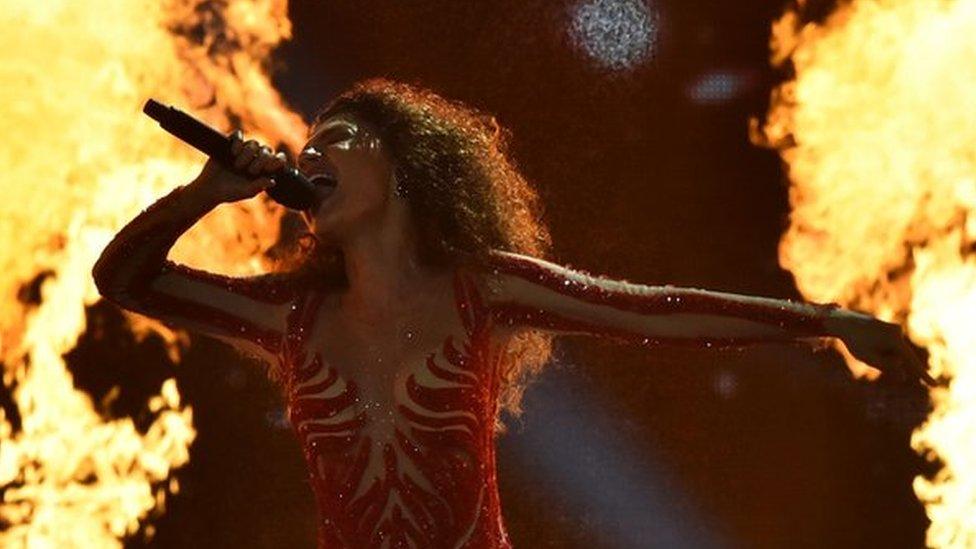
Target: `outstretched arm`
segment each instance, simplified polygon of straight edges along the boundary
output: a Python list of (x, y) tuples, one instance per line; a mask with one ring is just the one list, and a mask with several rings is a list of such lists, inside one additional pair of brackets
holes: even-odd
[(503, 251), (494, 251), (487, 279), (489, 301), (495, 318), (508, 326), (526, 326), (558, 332), (596, 335), (650, 345), (662, 344), (719, 347), (742, 346), (760, 342), (791, 340), (801, 337), (823, 337), (832, 335), (827, 320), (836, 306), (804, 303), (667, 285), (652, 286), (599, 277), (537, 258)]
[[(285, 331), (290, 302), (295, 299), (294, 290), (284, 275), (274, 274), (237, 278), (210, 273), (175, 263), (166, 259), (169, 251), (179, 237), (205, 214), (219, 204), (253, 196), (271, 184), (267, 179), (247, 179), (234, 175), (211, 160), (194, 182), (176, 189), (156, 202), (127, 224), (106, 247), (93, 269), (93, 276), (100, 293), (107, 299), (124, 308), (159, 319), (166, 323), (216, 337), (265, 360), (272, 360), (279, 352)], [(256, 144), (244, 146), (235, 135), (239, 163), (255, 175), (276, 170), (277, 158), (259, 149)]]
[[(849, 339), (863, 344), (868, 333), (883, 332), (890, 340), (895, 333), (901, 338), (901, 327), (830, 304), (807, 303), (667, 285), (652, 286), (594, 276), (547, 261), (515, 253), (495, 250), (491, 254), (485, 273), (487, 297), (493, 316), (500, 325), (515, 328), (521, 326), (561, 333), (594, 335), (645, 345), (688, 345), (706, 347), (736, 347), (765, 342), (788, 341), (806, 337), (842, 337), (850, 349)], [(860, 346), (863, 351), (859, 357), (876, 365), (889, 348), (874, 357), (878, 340)], [(923, 369), (917, 375), (925, 377), (924, 368), (916, 361), (908, 367)]]

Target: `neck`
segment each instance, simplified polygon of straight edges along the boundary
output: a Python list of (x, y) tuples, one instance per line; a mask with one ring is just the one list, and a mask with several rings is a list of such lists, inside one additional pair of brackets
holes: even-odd
[(401, 310), (403, 305), (410, 302), (419, 294), (424, 282), (431, 274), (430, 269), (420, 263), (418, 240), (415, 232), (404, 217), (394, 222), (377, 223), (368, 230), (360, 232), (342, 244), (344, 265), (348, 286), (340, 297), (341, 308), (365, 318), (379, 318)]

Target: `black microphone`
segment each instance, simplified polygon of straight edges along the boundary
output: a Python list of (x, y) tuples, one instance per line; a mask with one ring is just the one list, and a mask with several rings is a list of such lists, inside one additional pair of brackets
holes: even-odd
[[(162, 128), (202, 152), (215, 159), (229, 169), (233, 169), (234, 157), (231, 150), (231, 139), (217, 130), (175, 107), (167, 106), (150, 98), (143, 107), (143, 112), (158, 122)], [(303, 210), (312, 206), (316, 200), (312, 183), (294, 167), (287, 166), (267, 176), (276, 182), (265, 191), (274, 200), (288, 208), (296, 210)], [(239, 170), (235, 170), (242, 176), (254, 177)]]

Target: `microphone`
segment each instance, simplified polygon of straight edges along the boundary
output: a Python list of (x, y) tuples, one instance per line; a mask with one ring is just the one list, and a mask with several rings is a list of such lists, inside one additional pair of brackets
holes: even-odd
[[(205, 123), (174, 107), (165, 105), (150, 98), (143, 107), (143, 112), (158, 122), (163, 129), (224, 165), (227, 169), (233, 169), (234, 156), (231, 151), (231, 139)], [(316, 200), (312, 183), (294, 167), (286, 166), (280, 170), (269, 175), (269, 178), (275, 181), (275, 185), (266, 190), (267, 194), (277, 202), (290, 209), (303, 210), (312, 206)], [(234, 170), (244, 177), (254, 177), (239, 170)]]

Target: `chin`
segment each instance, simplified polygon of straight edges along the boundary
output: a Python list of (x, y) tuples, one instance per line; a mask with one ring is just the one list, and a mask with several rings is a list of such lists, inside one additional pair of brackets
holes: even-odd
[(329, 231), (316, 230), (312, 233), (320, 245), (331, 246), (337, 244), (336, 239), (334, 234)]
[(328, 247), (338, 247), (342, 240), (339, 234), (331, 227), (316, 227), (313, 233), (319, 242), (319, 244)]

